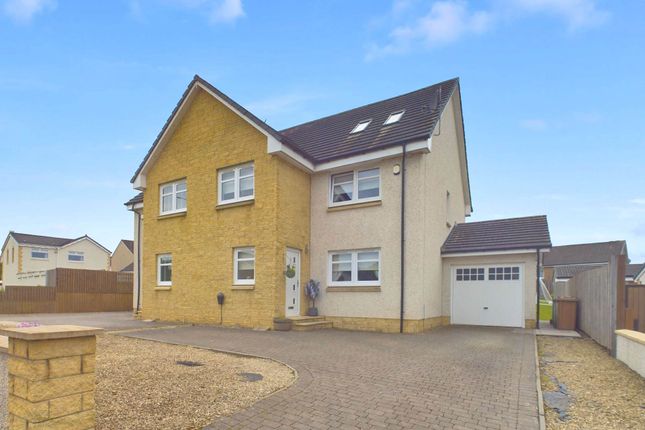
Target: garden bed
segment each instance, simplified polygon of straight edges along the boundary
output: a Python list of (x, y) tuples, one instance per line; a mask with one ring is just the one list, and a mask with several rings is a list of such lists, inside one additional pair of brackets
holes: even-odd
[(579, 339), (539, 336), (538, 341), (542, 389), (545, 402), (546, 424), (547, 429), (642, 429), (645, 422), (645, 380), (626, 366), (610, 356), (607, 351), (589, 338)]
[(134, 428), (139, 429), (182, 429), (201, 428), (222, 415), (227, 415), (249, 406), (271, 393), (291, 385), (296, 377), (291, 368), (271, 360), (243, 357), (184, 346), (178, 346), (111, 335), (99, 336), (97, 358), (97, 428), (104, 429)]

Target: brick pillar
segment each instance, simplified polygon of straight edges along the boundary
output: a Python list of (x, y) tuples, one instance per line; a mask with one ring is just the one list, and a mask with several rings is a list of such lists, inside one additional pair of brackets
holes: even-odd
[(93, 328), (73, 326), (42, 326), (38, 327), (0, 329), (0, 335), (9, 336), (8, 354), (9, 392), (8, 401), (9, 429), (31, 430), (56, 428), (73, 430), (90, 429), (95, 428), (95, 366), (96, 336), (102, 330)]

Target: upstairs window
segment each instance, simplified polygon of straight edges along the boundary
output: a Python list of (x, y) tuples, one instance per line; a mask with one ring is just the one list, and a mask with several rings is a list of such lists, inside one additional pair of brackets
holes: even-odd
[(48, 258), (48, 249), (40, 248), (32, 248), (31, 251), (31, 259), (47, 260)]
[(404, 109), (400, 111), (394, 112), (390, 114), (386, 120), (383, 125), (388, 125), (393, 124), (399, 121), (402, 117), (404, 113)]
[(365, 130), (371, 122), (373, 120), (369, 119), (368, 120), (364, 120), (359, 122), (352, 130), (350, 133), (351, 134), (361, 132)]
[(234, 167), (223, 169), (218, 172), (218, 204), (232, 203), (254, 199), (254, 163), (250, 163)]
[(358, 170), (336, 174), (331, 176), (330, 194), (330, 205), (334, 206), (346, 204), (376, 200), (380, 199), (380, 168), (373, 168), (375, 169)]
[(160, 186), (160, 214), (162, 215), (185, 212), (187, 208), (187, 203), (186, 196), (187, 192), (186, 179), (166, 184)]
[(73, 262), (83, 262), (84, 260), (84, 254), (83, 252), (75, 251), (70, 251), (68, 254), (68, 261)]

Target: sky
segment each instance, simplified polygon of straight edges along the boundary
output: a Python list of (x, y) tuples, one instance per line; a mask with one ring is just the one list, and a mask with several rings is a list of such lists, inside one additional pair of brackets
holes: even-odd
[(469, 221), (541, 214), (547, 214), (554, 245), (625, 239), (632, 262), (645, 262), (645, 25), (645, 1), (546, 0), (434, 1), (412, 0), (253, 0), (116, 0), (107, 2), (52, 0), (0, 0), (0, 185), (4, 193), (0, 205), (0, 233), (13, 231), (68, 237), (88, 234), (110, 249), (133, 234), (133, 217), (122, 204), (135, 194), (129, 180), (195, 73), (199, 75), (278, 129), (421, 88), (454, 77), (460, 78), (474, 212)]

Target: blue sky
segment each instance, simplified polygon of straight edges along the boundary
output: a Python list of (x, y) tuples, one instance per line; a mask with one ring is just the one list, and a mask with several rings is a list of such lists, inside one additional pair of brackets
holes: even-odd
[(278, 129), (459, 76), (461, 83), (475, 220), (547, 213), (554, 244), (626, 239), (632, 261), (645, 261), (645, 48), (645, 3), (583, 0), (393, 1), (132, 0), (101, 2), (53, 0), (0, 0), (0, 182), (3, 190), (0, 229), (72, 237), (87, 233), (109, 248), (132, 235), (132, 218), (122, 204), (134, 194), (128, 181), (194, 74), (202, 76)]

